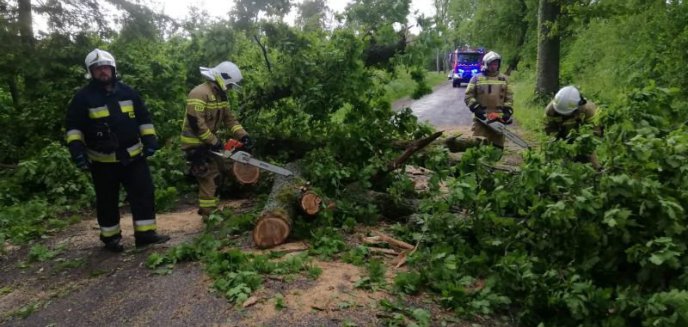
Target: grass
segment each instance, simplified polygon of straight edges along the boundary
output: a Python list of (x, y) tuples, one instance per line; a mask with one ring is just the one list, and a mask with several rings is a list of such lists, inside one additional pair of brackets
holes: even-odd
[(520, 128), (524, 131), (526, 138), (533, 140), (541, 139), (546, 136), (543, 133), (543, 121), (545, 104), (538, 103), (535, 99), (534, 93), (535, 77), (532, 72), (524, 72), (514, 71), (509, 80), (511, 84), (514, 95), (514, 119)]
[[(406, 70), (397, 71), (397, 78), (389, 82), (385, 87), (387, 91), (386, 98), (390, 103), (411, 95), (416, 87), (416, 82), (411, 79), (410, 73)], [(447, 80), (446, 74), (441, 72), (428, 71), (425, 76), (427, 84), (431, 88)]]

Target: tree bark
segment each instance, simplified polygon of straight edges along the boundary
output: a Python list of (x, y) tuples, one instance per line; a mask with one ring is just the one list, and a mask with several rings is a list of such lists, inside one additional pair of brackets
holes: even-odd
[(536, 92), (539, 96), (548, 97), (554, 94), (558, 89), (560, 50), (560, 37), (559, 28), (557, 28), (557, 20), (560, 13), (560, 3), (556, 0), (539, 0), (538, 15), (538, 43), (537, 62), (536, 85)]
[(253, 230), (252, 237), (255, 245), (259, 248), (270, 248), (284, 243), (290, 235), (294, 220), (299, 210), (308, 214), (314, 215), (319, 212), (321, 201), (320, 197), (313, 191), (308, 190), (306, 181), (301, 178), (300, 170), (298, 164), (293, 162), (286, 165), (286, 169), (292, 171), (295, 175), (287, 177), (287, 176), (276, 175), (274, 183), (265, 205), (259, 217)]
[(18, 19), (20, 36), (23, 44), (29, 47), (33, 47), (34, 42), (34, 38), (32, 26), (32, 13), (31, 8), (32, 8), (30, 0), (18, 0)]

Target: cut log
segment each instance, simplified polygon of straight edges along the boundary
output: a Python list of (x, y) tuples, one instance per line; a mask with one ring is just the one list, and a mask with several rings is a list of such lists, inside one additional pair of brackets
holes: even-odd
[(489, 144), (486, 138), (482, 137), (468, 137), (464, 138), (464, 137), (453, 136), (448, 138), (444, 141), (445, 146), (449, 149), (449, 151), (454, 153), (459, 152), (465, 152), (467, 149), (480, 146)]
[(411, 250), (414, 249), (414, 246), (410, 244), (400, 240), (395, 239), (390, 236), (379, 231), (371, 231), (377, 236), (379, 236), (382, 241), (387, 243), (395, 247), (407, 250)]
[(383, 173), (387, 173), (396, 169), (400, 167), (409, 158), (418, 151), (422, 149), (436, 139), (442, 135), (443, 131), (439, 131), (425, 138), (417, 140), (411, 143), (406, 149), (403, 154), (391, 162), (387, 164), (386, 171)]
[(299, 201), (299, 206), (306, 215), (312, 216), (316, 215), (320, 210), (322, 201), (321, 197), (312, 191), (308, 190), (302, 190), (301, 195)]
[(238, 162), (234, 162), (232, 166), (232, 174), (235, 180), (241, 184), (245, 185), (250, 184), (254, 184), (258, 182), (260, 175), (260, 168), (243, 163)]
[(288, 163), (285, 168), (295, 173), (293, 176), (288, 176), (275, 175), (275, 180), (267, 201), (259, 217), (253, 230), (252, 236), (255, 246), (262, 249), (274, 247), (285, 242), (289, 236), (293, 225), (293, 221), (297, 214), (297, 210), (317, 213), (320, 209), (321, 199), (314, 191), (307, 191), (307, 182), (301, 178), (300, 170), (297, 163)]

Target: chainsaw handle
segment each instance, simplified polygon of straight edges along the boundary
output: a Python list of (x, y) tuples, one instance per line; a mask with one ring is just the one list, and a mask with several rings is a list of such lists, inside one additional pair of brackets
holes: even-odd
[(224, 150), (232, 152), (238, 149), (243, 147), (244, 145), (243, 143), (235, 139), (230, 138), (227, 141), (224, 145)]

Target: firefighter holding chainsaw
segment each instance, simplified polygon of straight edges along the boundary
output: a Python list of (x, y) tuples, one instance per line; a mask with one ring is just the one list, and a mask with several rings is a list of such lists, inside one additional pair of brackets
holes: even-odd
[(474, 115), (474, 119), (472, 127), (473, 135), (484, 137), (492, 144), (498, 148), (503, 149), (505, 141), (505, 136), (496, 132), (481, 122), (482, 121), (488, 122), (496, 119), (505, 124), (511, 124), (513, 112), (513, 96), (511, 88), (508, 82), (507, 77), (499, 72), (501, 61), (500, 55), (493, 51), (491, 51), (484, 55), (481, 68), (481, 72), (472, 77), (467, 86), (465, 93), (465, 103), (470, 110)]
[(212, 155), (210, 151), (222, 151), (225, 143), (220, 138), (217, 133), (222, 126), (230, 132), (234, 138), (242, 142), (242, 150), (250, 150), (254, 143), (230, 110), (229, 103), (226, 92), (233, 87), (237, 87), (242, 78), (239, 68), (233, 62), (225, 61), (212, 68), (200, 67), (200, 73), (206, 81), (192, 89), (188, 95), (186, 102), (186, 112), (182, 128), (181, 143), (182, 148), (190, 165), (190, 172), (198, 181), (198, 194), (199, 208), (198, 213), (205, 218), (217, 207), (219, 201), (216, 197), (217, 181), (223, 170), (224, 163), (221, 158)]
[(85, 57), (85, 65), (90, 82), (76, 93), (69, 105), (66, 117), (66, 138), (70, 153), (77, 167), (91, 173), (96, 195), (97, 220), (100, 227), (100, 238), (105, 245), (105, 249), (114, 252), (120, 252), (124, 250), (121, 240), (119, 201), (120, 185), (124, 186), (132, 213), (136, 248), (169, 240), (169, 236), (156, 234), (156, 226), (154, 196), (154, 186), (146, 158), (154, 154), (158, 147), (155, 130), (147, 108), (137, 92), (117, 79), (115, 58), (108, 52), (96, 48)]

